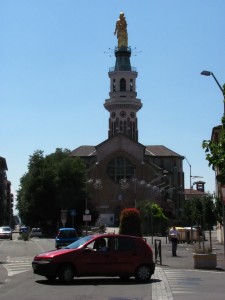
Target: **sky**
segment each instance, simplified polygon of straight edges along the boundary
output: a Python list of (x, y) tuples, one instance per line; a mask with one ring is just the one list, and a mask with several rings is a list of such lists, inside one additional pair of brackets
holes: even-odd
[(117, 39), (114, 33), (115, 25), (121, 11), (125, 13), (128, 26), (128, 43), (132, 50), (131, 65), (137, 68), (138, 74), (137, 83), (137, 97), (143, 102), (143, 107), (138, 113), (139, 142), (145, 145), (163, 145), (185, 157), (183, 164), (185, 175), (185, 188), (190, 188), (190, 175), (203, 177), (191, 181), (204, 180), (206, 192), (214, 193), (215, 181), (214, 173), (208, 165), (201, 141), (210, 139), (213, 126), (220, 125), (223, 112), (223, 95), (212, 76), (207, 77), (200, 75), (202, 70), (212, 71), (221, 85), (225, 83), (225, 37), (225, 0), (217, 0), (98, 0), (0, 0), (0, 123), (0, 156), (5, 157), (8, 167), (7, 176), (14, 194), (19, 189), (20, 179), (27, 171), (29, 157), (37, 150), (43, 150), (45, 155), (55, 152), (56, 148), (73, 150), (81, 145), (96, 145), (107, 139), (109, 114), (102, 105), (109, 96), (110, 81), (108, 75), (109, 68), (115, 65), (114, 50), (117, 45)]

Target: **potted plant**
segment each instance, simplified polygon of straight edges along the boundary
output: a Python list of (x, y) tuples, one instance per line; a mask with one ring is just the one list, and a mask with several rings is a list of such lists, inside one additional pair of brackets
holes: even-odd
[(212, 253), (212, 249), (209, 247), (205, 247), (201, 248), (201, 246), (199, 246), (195, 248), (195, 252), (193, 253), (194, 267), (196, 269), (212, 269), (216, 268), (217, 264), (217, 257), (216, 253)]

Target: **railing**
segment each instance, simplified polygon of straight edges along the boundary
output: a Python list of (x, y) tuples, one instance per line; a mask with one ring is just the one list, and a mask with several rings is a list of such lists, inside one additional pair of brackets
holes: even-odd
[[(113, 72), (116, 71), (115, 67), (110, 67), (109, 70), (109, 72)], [(131, 65), (131, 70), (128, 71), (130, 71), (137, 72), (137, 68), (136, 67), (132, 67)]]

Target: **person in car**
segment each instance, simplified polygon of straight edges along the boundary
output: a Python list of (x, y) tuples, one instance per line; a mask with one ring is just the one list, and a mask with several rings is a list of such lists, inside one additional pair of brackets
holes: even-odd
[(98, 251), (102, 251), (103, 252), (108, 251), (108, 247), (106, 246), (106, 242), (104, 238), (103, 238), (96, 240), (93, 248), (94, 249)]

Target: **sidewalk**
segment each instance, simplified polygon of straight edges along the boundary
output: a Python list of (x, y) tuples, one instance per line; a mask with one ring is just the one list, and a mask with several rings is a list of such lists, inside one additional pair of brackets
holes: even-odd
[[(155, 241), (161, 241), (162, 261), (161, 265), (159, 261), (156, 265), (155, 272), (152, 278), (152, 282), (155, 282), (152, 285), (152, 300), (172, 300), (174, 299), (170, 284), (168, 279), (166, 275), (165, 269), (194, 270), (194, 266), (193, 255), (195, 248), (198, 244), (190, 244), (184, 243), (178, 244), (177, 251), (177, 256), (175, 257), (172, 256), (172, 246), (166, 237), (153, 237), (153, 242), (151, 236), (146, 237), (148, 243), (151, 247), (155, 258)], [(217, 267), (212, 271), (218, 271), (225, 272), (225, 264), (224, 245), (218, 243), (215, 232), (213, 232), (212, 237), (212, 241), (213, 253), (217, 253)], [(107, 228), (107, 233), (118, 233), (118, 228), (111, 227), (113, 228)], [(205, 241), (205, 247), (209, 246), (209, 241), (208, 235), (206, 232), (206, 238), (208, 241)]]
[[(152, 245), (152, 240), (149, 236), (147, 239), (155, 255), (155, 240), (161, 240), (162, 258), (162, 266), (158, 263), (157, 265), (161, 267), (166, 267), (180, 269), (194, 269), (193, 257), (192, 257), (195, 249), (198, 244), (188, 244), (186, 243), (178, 244), (177, 251), (177, 256), (175, 257), (172, 256), (172, 246), (168, 241), (167, 242), (165, 237), (154, 237), (154, 245)], [(225, 262), (224, 249), (224, 245), (218, 243), (218, 242), (215, 237), (213, 237), (212, 242), (213, 249), (213, 253), (217, 253), (217, 266), (216, 270), (224, 270), (225, 272)], [(205, 247), (209, 246), (209, 241), (205, 241)]]
[[(172, 246), (166, 237), (153, 237), (153, 245), (152, 242), (152, 237), (148, 235), (147, 242), (151, 247), (155, 257), (155, 240), (161, 240), (162, 258), (162, 265), (158, 264), (156, 266), (162, 267), (166, 267), (180, 269), (194, 269), (193, 258), (192, 258), (194, 250), (198, 243), (190, 244), (184, 243), (178, 244), (177, 251), (177, 257), (172, 257)], [(225, 270), (225, 263), (224, 246), (223, 244), (219, 244), (216, 238), (216, 232), (212, 232), (212, 240), (213, 252), (217, 254), (217, 266), (216, 270)], [(119, 229), (118, 227), (107, 227), (106, 233), (118, 233)], [(209, 246), (209, 237), (208, 232), (205, 232), (207, 241), (205, 241), (205, 247)]]

